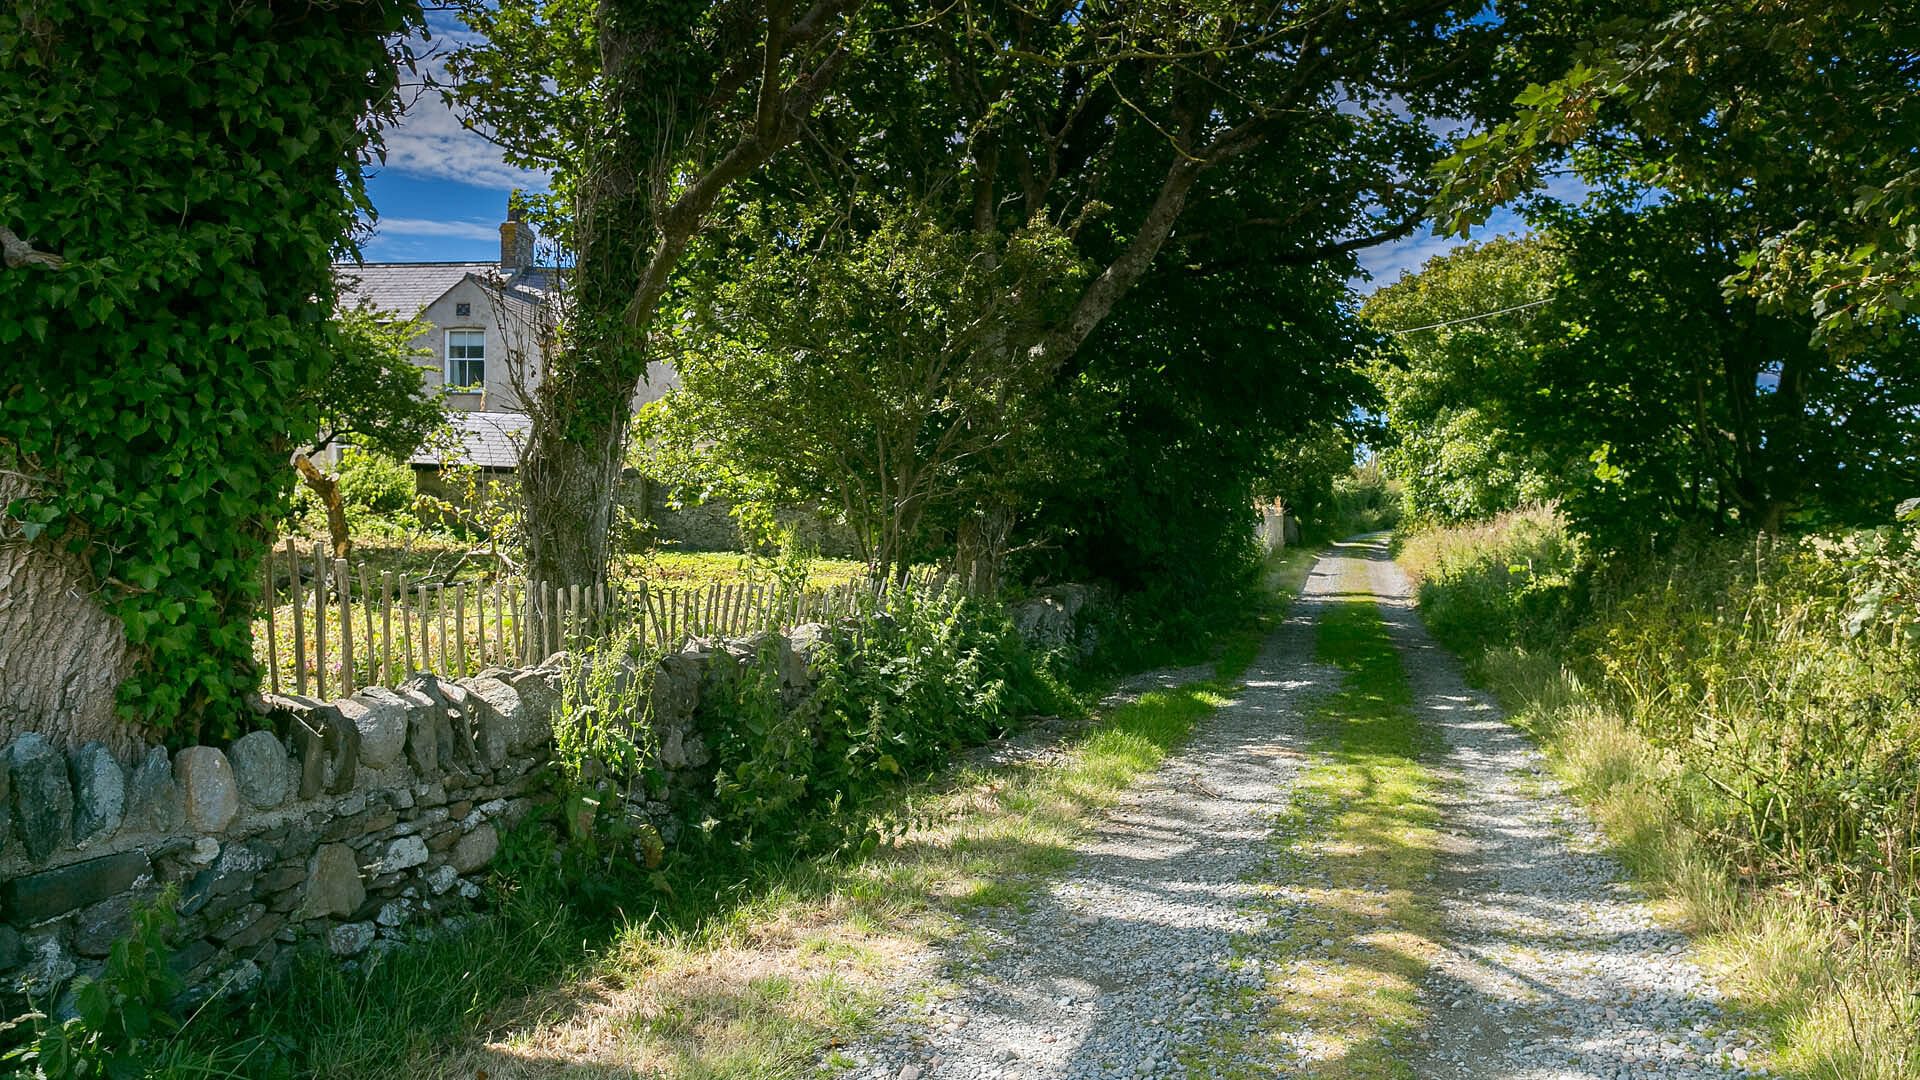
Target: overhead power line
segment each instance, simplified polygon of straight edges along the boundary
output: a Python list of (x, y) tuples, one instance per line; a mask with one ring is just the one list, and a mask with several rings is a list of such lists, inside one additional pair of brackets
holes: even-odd
[(1390, 335), (1395, 336), (1467, 323), (1536, 307), (1550, 302), (1551, 298), (1545, 298), (1522, 304), (1496, 310), (1411, 328), (1388, 331)]

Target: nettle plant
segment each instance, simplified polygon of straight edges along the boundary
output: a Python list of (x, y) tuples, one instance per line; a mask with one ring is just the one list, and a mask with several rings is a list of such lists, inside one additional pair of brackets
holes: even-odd
[(304, 394), (329, 376), (333, 257), (348, 251), (357, 213), (369, 210), (359, 178), (379, 122), (396, 114), (396, 72), (408, 33), (420, 26), (419, 4), (406, 0), (282, 7), (229, 0), (39, 0), (0, 11), (0, 172), (0, 224), (10, 244), (43, 252), (0, 271), (0, 446), (0, 536), (43, 546), (123, 629), (128, 655), (118, 699), (122, 714), (178, 741), (233, 735), (241, 696), (255, 687), (248, 620), (259, 590), (259, 567), (291, 488), (290, 451), (312, 439), (314, 419), (299, 406)]

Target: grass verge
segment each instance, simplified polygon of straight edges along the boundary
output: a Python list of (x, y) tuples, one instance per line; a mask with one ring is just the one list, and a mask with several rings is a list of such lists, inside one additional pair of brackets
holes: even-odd
[(1261, 904), (1272, 925), (1285, 927), (1281, 936), (1250, 947), (1265, 967), (1268, 1020), (1253, 1044), (1220, 1043), (1187, 1063), (1198, 1074), (1228, 1078), (1268, 1075), (1266, 1061), (1281, 1060), (1301, 1075), (1342, 1080), (1411, 1077), (1404, 1059), (1425, 1017), (1418, 1000), (1419, 983), (1430, 964), (1440, 917), (1427, 892), (1437, 859), (1435, 777), (1424, 762), (1443, 751), (1438, 736), (1419, 723), (1399, 657), (1370, 599), (1329, 599), (1318, 624), (1317, 656), (1341, 672), (1340, 686), (1318, 703), (1309, 721), (1313, 762), (1297, 778), (1290, 807), (1278, 818), (1262, 880), (1270, 883)]
[[(1069, 862), (1091, 819), (1181, 744), (1202, 718), (1225, 702), (1264, 638), (1270, 618), (1226, 634), (1213, 680), (1151, 693), (1107, 711), (1050, 759), (1016, 765), (959, 767), (938, 780), (905, 787), (876, 813), (890, 825), (891, 841), (865, 855), (764, 862), (745, 880), (685, 880), (611, 921), (582, 918), (537, 847), (517, 852), (499, 877), (507, 895), (500, 910), (453, 934), (349, 971), (323, 962), (293, 981), (297, 991), (263, 1001), (260, 1028), (287, 1045), (301, 1072), (324, 1078), (598, 1076), (774, 1080), (809, 1075), (816, 1061), (865, 1027), (902, 970), (940, 943), (964, 943), (966, 913), (984, 906), (1021, 903)], [(1275, 561), (1269, 581), (1296, 590), (1314, 561), (1304, 548)]]
[(1471, 665), (1473, 675), (1496, 693), (1511, 719), (1537, 739), (1567, 787), (1587, 806), (1632, 874), (1660, 898), (1669, 915), (1695, 931), (1695, 944), (1738, 1010), (1763, 1023), (1775, 1035), (1774, 1073), (1803, 1080), (1902, 1080), (1920, 1075), (1920, 979), (1910, 961), (1915, 943), (1886, 941), (1807, 896), (1786, 891), (1753, 889), (1691, 826), (1678, 778), (1682, 770), (1669, 752), (1654, 744), (1616, 712), (1600, 704), (1556, 659), (1517, 648), (1490, 648)]

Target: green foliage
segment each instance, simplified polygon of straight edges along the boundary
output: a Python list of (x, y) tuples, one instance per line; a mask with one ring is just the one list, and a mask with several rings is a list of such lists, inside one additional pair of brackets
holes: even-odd
[(1564, 641), (1584, 599), (1581, 584), (1588, 565), (1578, 540), (1569, 533), (1566, 517), (1552, 508), (1537, 507), (1506, 513), (1483, 523), (1417, 531), (1401, 541), (1398, 559), (1418, 583), (1418, 602), (1427, 626), (1450, 648), (1472, 655), (1493, 642), (1547, 648)]
[(1543, 237), (1499, 239), (1455, 249), (1368, 296), (1361, 312), (1368, 323), (1389, 336), (1368, 369), (1384, 401), (1387, 427), (1377, 450), (1383, 469), (1402, 486), (1408, 513), (1416, 520), (1449, 523), (1475, 520), (1547, 497), (1556, 475), (1551, 455), (1523, 441), (1514, 433), (1515, 416), (1536, 378), (1531, 327), (1544, 317), (1537, 303), (1550, 295), (1559, 273), (1559, 257)]
[(1538, 512), (1408, 542), (1408, 558), (1419, 575), (1422, 607), (1451, 642), (1477, 648), (1526, 640), (1563, 658), (1593, 691), (1671, 758), (1676, 772), (1662, 794), (1749, 881), (1801, 890), (1871, 926), (1910, 933), (1920, 849), (1914, 824), (1920, 800), (1920, 710), (1912, 691), (1920, 664), (1920, 537), (1901, 526), (1824, 537), (1691, 540), (1663, 559), (1601, 572), (1588, 584), (1589, 600), (1564, 585), (1574, 548), (1560, 519)]
[(939, 591), (895, 588), (857, 619), (833, 625), (811, 660), (817, 684), (802, 708), (786, 708), (766, 655), (742, 666), (721, 694), (702, 700), (702, 723), (716, 734), (718, 816), (702, 830), (711, 841), (745, 854), (772, 842), (804, 850), (875, 839), (871, 833), (846, 833), (849, 823), (862, 820), (854, 811), (881, 793), (946, 761), (953, 751), (1010, 730), (1029, 714), (1072, 707), (1050, 673), (1039, 666), (999, 607), (970, 598), (950, 586)]
[(125, 714), (175, 738), (218, 740), (237, 733), (240, 696), (254, 687), (248, 616), (257, 595), (260, 561), (289, 489), (288, 453), (314, 430), (300, 404), (331, 366), (323, 329), (334, 293), (330, 257), (342, 249), (363, 200), (358, 179), (372, 121), (394, 109), (395, 62), (388, 41), (418, 22), (415, 4), (357, 4), (296, 14), (206, 0), (169, 0), (132, 6), (101, 0), (49, 0), (0, 11), (0, 129), (16, 133), (0, 149), (0, 224), (66, 262), (0, 271), (0, 347), (10, 353), (0, 383), (0, 468), (25, 477), (24, 488), (4, 509), (3, 530), (51, 546), (86, 568), (101, 604), (120, 621), (138, 664), (119, 695)]
[(1555, 461), (1563, 507), (1602, 550), (1654, 551), (1689, 530), (1776, 530), (1794, 525), (1861, 524), (1884, 519), (1896, 500), (1919, 487), (1920, 373), (1897, 348), (1874, 344), (1843, 353), (1811, 342), (1812, 318), (1804, 313), (1772, 313), (1747, 297), (1725, 297), (1719, 281), (1736, 266), (1736, 252), (1756, 221), (1737, 197), (1642, 204), (1631, 190), (1597, 193), (1581, 211), (1550, 214), (1565, 269), (1538, 337), (1536, 371), (1522, 394), (1491, 386), (1490, 395), (1506, 396), (1522, 445)]
[(699, 457), (736, 504), (826, 504), (844, 514), (878, 574), (909, 564), (924, 550), (921, 522), (968, 493), (968, 482), (990, 475), (1033, 424), (1031, 402), (1046, 374), (1007, 345), (1056, 312), (1081, 281), (1084, 271), (1063, 231), (1040, 220), (1005, 235), (944, 230), (923, 208), (860, 196), (851, 205), (801, 209), (749, 208), (736, 220), (740, 249), (720, 246), (692, 277), (689, 315), (675, 327), (675, 361), (681, 380), (649, 420), (649, 458)]
[[(337, 479), (352, 535), (393, 539), (417, 533), (422, 526), (415, 510), (417, 498), (412, 467), (404, 460), (351, 446), (342, 448)], [(302, 487), (295, 489), (290, 503), (292, 520), (309, 533), (326, 530), (325, 506), (309, 487)]]
[(1563, 159), (1571, 146), (1602, 146), (1647, 187), (1686, 198), (1735, 196), (1752, 204), (1755, 222), (1729, 241), (1734, 263), (1723, 272), (1725, 295), (1813, 323), (1822, 338), (1843, 349), (1911, 328), (1909, 313), (1920, 293), (1920, 190), (1913, 180), (1911, 149), (1920, 139), (1920, 102), (1913, 93), (1912, 50), (1920, 19), (1913, 6), (1866, 0), (1783, 0), (1760, 12), (1743, 0), (1665, 0), (1655, 4), (1573, 3), (1530, 4), (1502, 14), (1522, 43), (1509, 53), (1503, 86), (1528, 85), (1511, 100), (1512, 120), (1465, 140), (1456, 156), (1444, 164), (1440, 208), (1455, 229), (1484, 220), (1489, 209), (1539, 183), (1543, 165)]
[(1308, 525), (1307, 536), (1317, 539), (1338, 539), (1385, 530), (1395, 525), (1400, 518), (1404, 498), (1394, 482), (1388, 478), (1377, 462), (1370, 461), (1354, 467), (1334, 480), (1330, 501), (1321, 519)]
[(415, 359), (432, 355), (415, 343), (430, 327), (421, 319), (394, 319), (365, 307), (340, 311), (328, 325), (332, 361), (326, 378), (311, 388), (301, 405), (319, 420), (315, 448), (343, 440), (391, 458), (407, 458), (447, 421), (443, 402), (424, 387), (426, 370)]
[[(1552, 498), (1599, 552), (1657, 553), (1691, 532), (1775, 531), (1882, 520), (1897, 498), (1920, 486), (1920, 376), (1895, 344), (1862, 341), (1844, 352), (1812, 340), (1812, 316), (1772, 309), (1722, 288), (1759, 213), (1742, 195), (1659, 199), (1626, 178), (1616, 177), (1579, 207), (1538, 206), (1533, 216), (1549, 230), (1531, 242), (1496, 242), (1439, 259), (1368, 301), (1369, 319), (1389, 330), (1471, 318), (1457, 326), (1399, 334), (1373, 371), (1389, 408), (1385, 463), (1407, 485), (1410, 507), (1419, 519), (1451, 522)], [(1486, 320), (1477, 316), (1519, 304), (1539, 305)]]
[(37, 1012), (0, 1028), (17, 1025), (29, 1034), (26, 1043), (0, 1054), (0, 1064), (22, 1067), (27, 1075), (55, 1080), (138, 1080), (189, 1075), (271, 1077), (291, 1076), (277, 1043), (256, 1039), (236, 1039), (220, 1050), (200, 1051), (181, 1044), (182, 1023), (173, 1008), (185, 984), (173, 968), (168, 936), (179, 920), (174, 910), (177, 894), (170, 888), (135, 912), (130, 933), (112, 945), (100, 977), (79, 979), (72, 991), (75, 1015), (58, 1023)]

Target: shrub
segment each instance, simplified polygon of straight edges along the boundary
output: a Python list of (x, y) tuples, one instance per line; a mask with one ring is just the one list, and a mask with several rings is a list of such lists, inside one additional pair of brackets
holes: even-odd
[(744, 850), (767, 838), (808, 849), (848, 840), (839, 830), (846, 813), (902, 780), (924, 774), (944, 762), (953, 751), (1009, 731), (1031, 712), (1053, 712), (1072, 705), (1050, 672), (1037, 662), (999, 606), (963, 595), (957, 588), (933, 589), (895, 589), (857, 617), (832, 625), (814, 663), (817, 681), (812, 693), (798, 709), (781, 702), (769, 651), (745, 665), (723, 692), (702, 698), (707, 724), (715, 732), (717, 817), (709, 835)]

